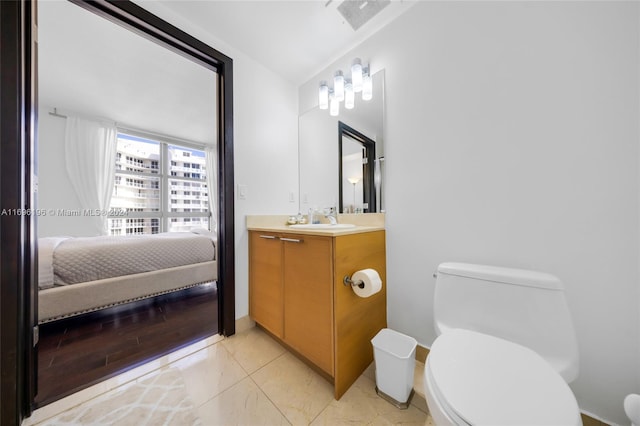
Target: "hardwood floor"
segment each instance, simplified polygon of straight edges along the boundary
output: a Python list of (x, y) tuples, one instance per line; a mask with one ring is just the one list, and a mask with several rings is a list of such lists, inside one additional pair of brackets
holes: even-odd
[(216, 285), (203, 285), (173, 294), (166, 295), (68, 319), (41, 325), (38, 352), (38, 392), (35, 406), (40, 407), (179, 348), (218, 333), (218, 298)]

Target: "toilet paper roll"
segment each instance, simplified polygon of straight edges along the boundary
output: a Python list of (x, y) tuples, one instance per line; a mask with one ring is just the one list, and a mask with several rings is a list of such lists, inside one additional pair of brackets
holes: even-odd
[(382, 287), (382, 281), (378, 273), (375, 269), (364, 269), (356, 272), (352, 275), (352, 281), (356, 283), (361, 282), (363, 283), (360, 285), (353, 285), (352, 287), (354, 292), (360, 297), (364, 298), (369, 297), (379, 292)]

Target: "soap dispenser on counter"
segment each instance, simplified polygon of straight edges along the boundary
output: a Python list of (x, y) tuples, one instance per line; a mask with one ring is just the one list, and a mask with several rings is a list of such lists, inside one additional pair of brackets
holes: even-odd
[(319, 224), (320, 222), (320, 215), (318, 211), (317, 207), (314, 207), (309, 209), (308, 219), (308, 223), (311, 224)]

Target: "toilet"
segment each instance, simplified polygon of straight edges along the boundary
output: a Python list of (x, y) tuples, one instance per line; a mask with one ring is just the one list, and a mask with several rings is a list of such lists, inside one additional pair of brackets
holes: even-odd
[(575, 397), (568, 385), (578, 376), (579, 360), (576, 337), (564, 294), (563, 283), (553, 275), (532, 271), (462, 263), (442, 263), (437, 269), (434, 302), (434, 319), (437, 336), (426, 360), (424, 372), (424, 389), (427, 403), (435, 425), (582, 425), (580, 413)]

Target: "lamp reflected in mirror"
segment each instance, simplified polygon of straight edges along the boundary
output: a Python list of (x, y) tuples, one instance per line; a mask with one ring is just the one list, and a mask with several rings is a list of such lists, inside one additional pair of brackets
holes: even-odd
[(357, 183), (362, 179), (359, 177), (351, 177), (347, 179), (353, 186), (353, 204), (352, 204), (350, 213), (356, 213), (357, 211), (356, 187)]

